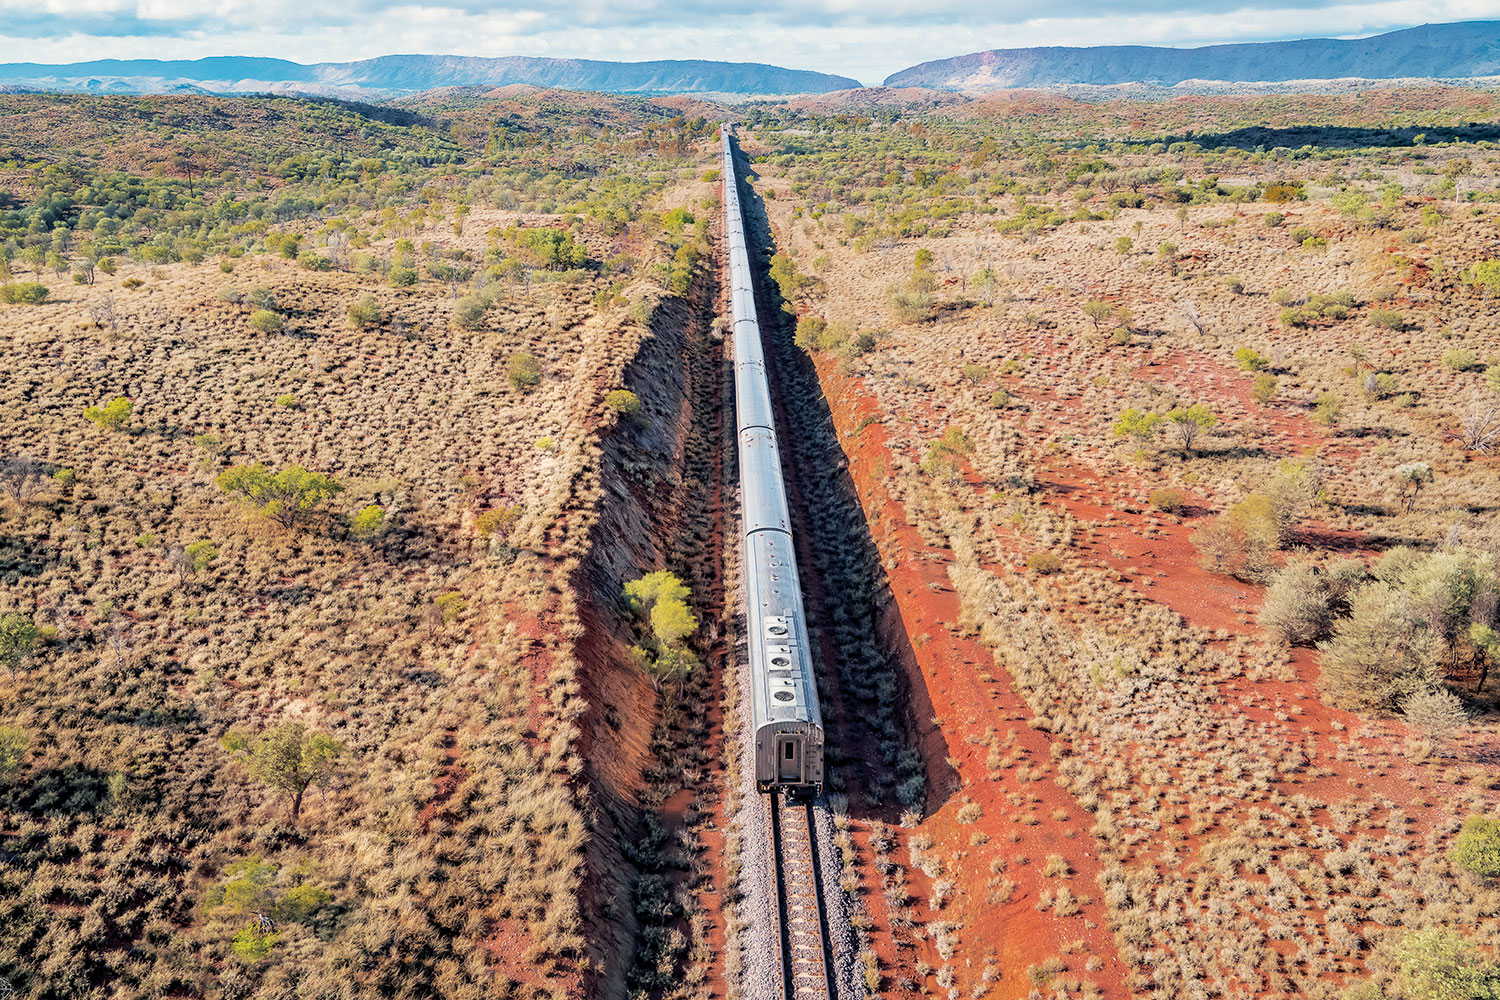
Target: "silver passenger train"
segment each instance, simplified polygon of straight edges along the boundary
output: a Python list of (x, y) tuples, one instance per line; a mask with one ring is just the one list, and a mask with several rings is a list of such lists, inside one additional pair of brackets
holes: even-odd
[(738, 447), (742, 511), (743, 555), (757, 781), (759, 791), (817, 796), (822, 792), (824, 734), (777, 440), (729, 128), (722, 127), (725, 234), (729, 249)]

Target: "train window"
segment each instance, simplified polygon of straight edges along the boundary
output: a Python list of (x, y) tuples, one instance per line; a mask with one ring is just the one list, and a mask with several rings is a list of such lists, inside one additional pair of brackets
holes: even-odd
[(795, 744), (789, 741), (784, 744), (785, 751), (784, 754), (786, 760), (793, 760), (795, 755)]

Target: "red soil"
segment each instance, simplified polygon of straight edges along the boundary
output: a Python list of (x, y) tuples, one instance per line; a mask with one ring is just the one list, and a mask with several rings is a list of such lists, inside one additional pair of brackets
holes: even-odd
[[(915, 831), (931, 836), (940, 855), (957, 859), (957, 870), (944, 870), (957, 884), (958, 895), (929, 919), (962, 921), (959, 938), (970, 958), (992, 950), (1002, 971), (993, 995), (1002, 998), (1023, 997), (1033, 988), (1025, 969), (1058, 953), (1060, 942), (1084, 939), (1087, 948), (1068, 959), (1069, 973), (1096, 980), (1108, 996), (1127, 996), (1122, 970), (1104, 919), (1102, 901), (1093, 881), (1101, 869), (1080, 808), (1071, 795), (1049, 780), (1020, 781), (1018, 768), (1009, 768), (992, 781), (986, 764), (986, 732), (1015, 730), (1023, 762), (1034, 771), (1052, 773), (1049, 735), (1024, 725), (1031, 714), (985, 647), (956, 633), (950, 624), (958, 619), (959, 602), (946, 577), (952, 554), (926, 544), (875, 470), (889, 468), (891, 455), (883, 426), (875, 423), (848, 437), (864, 416), (878, 413), (877, 403), (860, 379), (841, 376), (825, 358), (818, 369), (836, 425), (849, 450), (856, 488), (882, 554), (902, 553), (888, 579), (896, 602), (884, 612), (882, 626), (910, 635), (915, 663), (905, 664), (929, 693), (935, 717), (918, 718), (930, 779), (946, 774), (934, 752), (943, 747), (962, 784), (957, 790), (930, 785), (929, 800), (937, 808)], [(1075, 894), (1091, 898), (1077, 915), (1063, 918), (1035, 909), (1039, 894), (1065, 880), (1043, 878), (1040, 870), (1046, 855), (1061, 854), (1073, 873), (1066, 881)], [(1003, 877), (1017, 884), (1007, 903), (988, 903), (991, 860), (1006, 859)], [(980, 805), (983, 815), (970, 825), (956, 818), (967, 798)], [(932, 880), (915, 870), (908, 875), (914, 892), (929, 894)], [(1100, 972), (1083, 973), (1083, 957), (1088, 953), (1104, 959)], [(972, 985), (982, 970), (971, 965), (960, 970), (959, 983)], [(923, 959), (935, 967), (944, 964), (929, 941)], [(1018, 809), (1005, 797), (1011, 793), (1033, 799)], [(975, 832), (988, 834), (988, 843), (970, 843)], [(913, 833), (900, 831), (903, 847)], [(1055, 809), (1067, 818), (1053, 819)]]

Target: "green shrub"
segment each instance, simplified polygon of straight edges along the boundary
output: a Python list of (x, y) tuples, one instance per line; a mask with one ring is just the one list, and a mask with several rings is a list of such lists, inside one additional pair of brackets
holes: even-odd
[(1269, 360), (1252, 349), (1247, 347), (1236, 348), (1233, 356), (1239, 367), (1247, 371), (1258, 372), (1266, 368), (1269, 364)]
[(392, 265), (388, 273), (388, 280), (391, 286), (397, 288), (408, 288), (416, 285), (418, 281), (418, 272), (412, 267), (405, 264)]
[(102, 406), (92, 406), (85, 409), (83, 416), (101, 428), (112, 431), (121, 429), (128, 421), (133, 410), (133, 403), (127, 397), (117, 397)]
[(372, 295), (366, 293), (348, 307), (348, 317), (352, 326), (359, 327), (372, 326), (380, 323), (382, 318), (382, 312), (377, 302)]
[(30, 744), (29, 736), (22, 730), (10, 726), (0, 725), (0, 780), (7, 781), (19, 772), (24, 761), (25, 754)]
[(526, 352), (517, 352), (508, 360), (506, 368), (507, 377), (515, 389), (523, 392), (541, 383), (541, 365), (536, 357)]
[(367, 537), (375, 535), (383, 528), (385, 521), (385, 510), (380, 506), (373, 503), (362, 508), (351, 518), (350, 525), (351, 529), (356, 536)]
[(1059, 572), (1062, 567), (1062, 561), (1056, 554), (1048, 551), (1034, 552), (1026, 557), (1026, 567), (1039, 575), (1049, 575)]
[(462, 329), (471, 330), (479, 328), (490, 305), (490, 301), (486, 297), (475, 295), (469, 295), (461, 298), (455, 303), (453, 313), (454, 322)]
[(1471, 816), (1466, 821), (1460, 834), (1455, 840), (1450, 856), (1453, 862), (1479, 878), (1489, 880), (1500, 879), (1500, 820), (1481, 816)]
[(1262, 373), (1255, 376), (1252, 387), (1252, 396), (1255, 401), (1263, 405), (1271, 402), (1276, 397), (1278, 386), (1278, 380), (1270, 374)]
[(1404, 318), (1400, 312), (1392, 310), (1372, 310), (1369, 315), (1370, 322), (1378, 328), (1398, 331), (1404, 328)]
[(283, 319), (278, 313), (265, 309), (258, 309), (250, 314), (249, 323), (252, 328), (262, 333), (273, 333), (281, 331), (284, 325)]
[(285, 394), (275, 398), (274, 403), (277, 407), (287, 409), (293, 409), (298, 408), (298, 398), (293, 394)]
[(1322, 426), (1331, 427), (1337, 424), (1341, 418), (1341, 405), (1337, 396), (1329, 392), (1325, 392), (1320, 395), (1316, 401), (1313, 420)]
[(1182, 492), (1172, 488), (1162, 488), (1151, 491), (1148, 497), (1148, 502), (1157, 509), (1169, 513), (1176, 513), (1184, 508), (1186, 501)]
[(641, 413), (643, 408), (641, 401), (636, 393), (625, 389), (612, 390), (606, 397), (605, 403), (623, 417), (631, 419), (637, 418)]
[(23, 282), (0, 285), (0, 301), (9, 304), (28, 304), (32, 305), (44, 303), (49, 295), (47, 287), (37, 282)]
[(1466, 372), (1479, 366), (1479, 359), (1473, 351), (1465, 348), (1455, 348), (1445, 351), (1442, 355), (1442, 362), (1450, 369), (1456, 372)]

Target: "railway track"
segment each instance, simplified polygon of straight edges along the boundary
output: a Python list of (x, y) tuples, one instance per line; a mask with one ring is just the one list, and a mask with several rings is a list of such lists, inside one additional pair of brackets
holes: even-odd
[(821, 891), (822, 871), (818, 854), (814, 807), (811, 803), (784, 803), (780, 795), (769, 796), (769, 831), (776, 874), (777, 920), (781, 970), (781, 996), (786, 1000), (836, 1000), (835, 977), (831, 938)]

